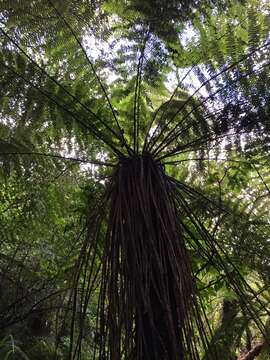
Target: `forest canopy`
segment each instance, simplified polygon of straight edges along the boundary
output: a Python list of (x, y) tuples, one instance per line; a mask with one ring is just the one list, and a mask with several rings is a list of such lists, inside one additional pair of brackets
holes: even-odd
[(0, 359), (183, 360), (265, 360), (270, 358), (270, 275), (270, 216), (269, 212), (270, 178), (269, 172), (270, 150), (270, 8), (268, 0), (64, 0), (0, 0), (0, 343)]

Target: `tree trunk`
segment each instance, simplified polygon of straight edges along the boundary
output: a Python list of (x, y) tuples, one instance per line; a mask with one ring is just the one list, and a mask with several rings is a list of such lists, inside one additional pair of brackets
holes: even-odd
[(202, 360), (212, 360), (213, 358), (212, 353), (215, 352), (218, 356), (218, 360), (236, 360), (235, 349), (237, 345), (237, 338), (241, 337), (241, 335), (244, 330), (243, 319), (236, 318), (237, 314), (239, 311), (239, 304), (235, 301), (223, 300), (222, 311), (220, 324), (217, 328), (209, 345), (209, 349)]
[[(115, 174), (111, 196), (111, 212), (110, 217), (113, 221), (110, 226), (112, 253), (113, 266), (109, 297), (109, 308), (111, 320), (110, 343), (120, 345), (112, 347), (117, 350), (110, 358), (119, 360), (119, 349), (122, 343), (126, 344), (127, 357), (139, 360), (182, 360), (184, 351), (184, 335), (187, 341), (192, 342), (192, 324), (188, 323), (189, 329), (185, 329), (192, 301), (195, 301), (193, 280), (189, 257), (184, 245), (180, 230), (177, 224), (177, 216), (176, 205), (173, 200), (172, 193), (173, 189), (160, 164), (156, 163), (150, 156), (140, 157), (122, 160)], [(131, 343), (133, 338), (133, 351)]]

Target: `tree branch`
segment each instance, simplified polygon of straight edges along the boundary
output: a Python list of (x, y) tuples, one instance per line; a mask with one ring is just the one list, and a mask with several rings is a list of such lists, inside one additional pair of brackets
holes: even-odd
[(237, 360), (252, 360), (256, 358), (259, 355), (265, 344), (265, 342), (260, 342), (262, 343), (257, 344), (247, 353), (240, 355)]

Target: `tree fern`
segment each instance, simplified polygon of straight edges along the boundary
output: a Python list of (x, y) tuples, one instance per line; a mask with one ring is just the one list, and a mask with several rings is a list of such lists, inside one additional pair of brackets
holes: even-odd
[[(207, 214), (220, 218), (231, 210), (221, 202), (220, 186), (218, 199), (205, 196), (193, 179), (181, 181), (171, 168), (186, 161), (217, 161), (220, 153), (243, 152), (243, 141), (251, 149), (245, 163), (252, 164), (252, 170), (267, 189), (267, 178), (251, 160), (261, 146), (268, 147), (269, 99), (268, 89), (269, 75), (269, 31), (265, 14), (258, 13), (264, 7), (257, 2), (244, 6), (237, 2), (226, 7), (206, 1), (199, 7), (192, 2), (161, 4), (153, 15), (151, 5), (135, 1), (129, 3), (109, 1), (96, 7), (83, 2), (63, 3), (49, 1), (28, 3), (5, 1), (1, 6), (2, 55), (0, 59), (3, 87), (1, 91), (1, 118), (12, 118), (14, 129), (3, 126), (0, 148), (1, 163), (9, 176), (12, 160), (16, 169), (24, 168), (33, 171), (26, 159), (37, 162), (41, 159), (55, 171), (60, 161), (79, 163), (88, 162), (99, 167), (105, 178), (104, 186), (100, 186), (96, 200), (92, 200), (77, 237), (70, 267), (61, 299), (63, 305), (58, 313), (62, 320), (55, 330), (60, 333), (68, 326), (70, 330), (68, 359), (80, 358), (86, 341), (89, 301), (95, 302), (95, 339), (92, 345), (92, 359), (183, 359), (218, 358), (217, 350), (211, 346), (212, 328), (208, 320), (201, 276), (204, 270), (213, 267), (215, 277), (219, 272), (230, 296), (238, 300), (240, 310), (264, 333), (261, 311), (268, 313), (266, 301), (245, 277), (233, 258), (234, 254), (223, 240), (221, 227), (208, 221), (198, 204), (204, 204)], [(114, 40), (108, 59), (95, 59), (83, 44), (92, 32), (97, 29), (97, 39), (104, 41), (120, 35), (126, 43), (118, 49)], [(230, 164), (227, 187), (236, 192), (247, 184)], [(11, 321), (21, 321), (51, 295), (39, 294), (27, 312), (20, 314)], [(187, 25), (195, 32), (196, 43), (182, 44), (180, 40)], [(185, 72), (180, 80), (177, 73), (175, 90), (170, 91), (166, 79), (177, 69)], [(113, 69), (118, 78), (114, 81), (106, 81), (107, 69)], [(220, 34), (215, 25), (218, 16), (222, 16)], [(195, 79), (199, 85), (191, 92), (189, 82)], [(67, 151), (81, 152), (82, 156), (70, 156)], [(240, 9), (245, 14), (235, 18)], [(213, 234), (210, 226), (218, 226)], [(228, 156), (225, 162), (234, 163)], [(118, 16), (124, 21), (120, 26)]]

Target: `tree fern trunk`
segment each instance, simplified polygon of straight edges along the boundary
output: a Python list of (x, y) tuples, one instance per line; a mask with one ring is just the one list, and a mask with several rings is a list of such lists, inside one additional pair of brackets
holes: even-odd
[(111, 207), (108, 243), (108, 262), (110, 269), (106, 275), (108, 282), (108, 327), (111, 359), (119, 360), (121, 352), (125, 358), (159, 360), (179, 360), (183, 358), (184, 344), (191, 340), (192, 332), (192, 327), (188, 319), (188, 315), (194, 291), (193, 281), (189, 257), (185, 248), (177, 222), (177, 214), (173, 194), (173, 188), (165, 174), (161, 165), (153, 160), (150, 155), (141, 157), (127, 158), (121, 160), (113, 178), (110, 191)]

